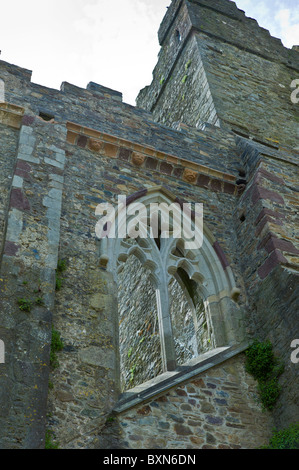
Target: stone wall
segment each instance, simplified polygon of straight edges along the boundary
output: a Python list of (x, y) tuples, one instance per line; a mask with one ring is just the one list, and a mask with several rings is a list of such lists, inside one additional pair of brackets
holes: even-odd
[[(177, 120), (198, 128), (207, 126), (202, 121), (213, 122), (232, 129), (242, 138), (237, 139), (241, 156), (239, 169), (240, 197), (234, 212), (234, 223), (237, 233), (238, 246), (244, 280), (248, 294), (248, 305), (253, 314), (248, 330), (252, 336), (257, 335), (262, 339), (271, 337), (277, 354), (285, 359), (286, 368), (284, 384), (297, 382), (295, 371), (290, 361), (290, 343), (297, 336), (298, 308), (293, 300), (298, 268), (298, 237), (295, 225), (295, 208), (298, 203), (298, 153), (291, 148), (298, 147), (298, 130), (297, 107), (290, 100), (290, 84), (298, 74), (298, 52), (283, 47), (280, 40), (272, 37), (267, 30), (259, 27), (254, 19), (246, 18), (243, 12), (237, 9), (233, 2), (221, 1), (211, 3), (204, 1), (173, 2), (162, 23), (159, 34), (161, 49), (151, 85), (140, 91), (137, 104), (152, 111), (156, 121), (177, 127)], [(279, 288), (283, 299), (288, 291), (292, 298), (278, 309), (271, 293)], [(279, 424), (291, 422), (291, 413), (286, 412), (287, 407), (280, 407), (276, 415)], [(174, 49), (174, 42), (178, 29), (181, 33), (181, 40)], [(207, 101), (206, 96), (210, 96), (211, 107)], [(278, 265), (284, 265), (284, 269), (279, 270)], [(158, 80), (163, 75), (163, 82)], [(214, 120), (216, 115), (220, 122)], [(284, 335), (281, 328), (285, 328)]]
[(169, 392), (154, 398), (150, 401), (117, 415), (114, 420), (109, 421), (101, 434), (95, 438), (95, 446), (99, 448), (153, 449), (257, 449), (267, 444), (271, 433), (273, 424), (269, 413), (263, 412), (257, 401), (256, 388), (256, 382), (244, 371), (244, 356), (240, 355), (203, 373), (189, 381), (169, 390)]
[[(224, 236), (230, 229), (231, 216), (228, 202), (236, 198), (235, 176), (217, 170), (213, 172), (203, 165), (179, 158), (179, 154), (186, 155), (181, 142), (177, 157), (154, 150), (154, 141), (166, 141), (170, 137), (174, 151), (174, 140), (191, 142), (186, 131), (176, 131), (153, 124), (152, 146), (144, 145), (74, 124), (63, 124), (63, 116), (56, 115), (54, 120), (45, 121), (26, 108), (18, 140), (16, 175), (10, 197), (7, 221), (7, 231), (1, 275), (2, 282), (1, 297), (3, 314), (1, 336), (6, 346), (8, 362), (2, 370), (2, 394), (25, 394), (27, 400), (7, 402), (2, 418), (6, 423), (12, 423), (14, 412), (19, 416), (17, 423), (11, 426), (12, 433), (3, 438), (4, 445), (19, 447), (26, 446), (44, 446), (45, 412), (28, 415), (31, 420), (28, 427), (26, 410), (36, 405), (35, 409), (44, 410), (48, 393), (48, 427), (54, 430), (62, 446), (87, 446), (92, 428), (101, 427), (116, 402), (119, 392), (117, 289), (112, 279), (108, 282), (98, 266), (97, 246), (95, 241), (96, 205), (104, 201), (116, 202), (117, 194), (129, 195), (143, 188), (162, 184), (188, 201), (202, 200), (206, 205), (206, 217), (227, 254), (238, 284), (242, 281), (238, 269), (238, 254), (232, 250), (236, 242)], [(59, 355), (59, 368), (50, 371), (50, 384), (54, 386), (48, 391), (50, 337), (52, 326), (60, 333), (65, 347)], [(211, 143), (215, 137), (211, 134), (208, 139), (202, 134), (202, 146), (192, 145), (193, 158), (203, 161), (207, 144), (213, 152)], [(60, 291), (55, 290), (55, 273), (59, 259), (64, 259), (67, 266)], [(33, 303), (32, 313), (26, 314), (19, 309), (18, 300), (30, 298)], [(77, 103), (73, 88), (69, 95), (59, 94), (61, 107), (57, 106), (57, 112), (71, 100)], [(6, 377), (14, 377), (13, 368), (17, 362), (24, 372), (13, 379), (14, 389)], [(228, 136), (222, 150), (231, 158), (232, 138)], [(31, 315), (30, 332), (23, 328), (24, 322)], [(141, 114), (139, 129), (148, 129)], [(33, 356), (24, 357), (24, 351), (31, 349)], [(40, 337), (40, 345), (31, 342), (35, 336)], [(107, 117), (112, 99), (107, 96)], [(239, 308), (240, 313), (246, 297), (244, 292)], [(124, 118), (131, 108), (123, 105)], [(37, 361), (36, 370), (32, 370), (31, 361)], [(33, 304), (37, 298), (44, 304), (39, 306)], [(33, 95), (32, 104), (35, 110), (38, 106)], [(132, 110), (132, 116), (137, 120), (138, 111)], [(149, 138), (146, 134), (143, 138), (145, 145)], [(95, 98), (90, 93), (90, 106)], [(15, 321), (21, 325), (16, 330)], [(24, 391), (24, 380), (28, 389)], [(211, 188), (207, 194), (206, 185)], [(29, 81), (28, 96), (31, 89)]]
[(47, 398), (49, 369), (48, 367), (51, 338), (51, 322), (54, 303), (55, 281), (55, 270), (57, 265), (60, 224), (61, 196), (61, 181), (55, 169), (62, 164), (64, 153), (59, 146), (65, 135), (63, 125), (52, 126), (50, 133), (52, 148), (47, 147), (45, 136), (46, 123), (38, 120), (34, 123), (30, 121), (24, 121), (20, 131), (9, 199), (6, 223), (7, 227), (1, 266), (1, 323), (0, 333), (6, 347), (6, 362), (1, 368), (1, 418), (7, 423), (1, 427), (1, 441), (4, 448), (8, 447), (17, 448), (21, 444), (28, 448), (39, 448), (43, 446), (44, 438), (44, 423)]
[(2, 124), (1, 123), (0, 128), (1, 147), (0, 150), (1, 167), (0, 184), (1, 191), (0, 200), (0, 249), (2, 253), (5, 228), (5, 222), (7, 218), (9, 196), (14, 168), (17, 144), (18, 134), (17, 130)]
[[(245, 17), (244, 13), (236, 8), (235, 4), (227, 1), (218, 2), (194, 1), (183, 1), (177, 10), (173, 9), (167, 13), (173, 21), (169, 21), (169, 30), (162, 25), (162, 30), (160, 35), (161, 49), (158, 62), (154, 70), (152, 84), (140, 92), (137, 101), (137, 105), (152, 111), (156, 121), (170, 125), (177, 121), (201, 128), (204, 122), (209, 122), (250, 134), (264, 140), (266, 138), (296, 147), (298, 123), (295, 107), (290, 98), (290, 85), (297, 76), (299, 68), (299, 56), (297, 51), (284, 48), (279, 39), (271, 37), (268, 31), (259, 27), (254, 19)], [(180, 31), (181, 41), (176, 41), (177, 31)]]
[(191, 359), (207, 351), (213, 347), (212, 333), (211, 329), (210, 320), (205, 310), (203, 302), (199, 295), (192, 299), (182, 290), (187, 288), (176, 280), (178, 279), (172, 278), (169, 288), (170, 296), (170, 308), (177, 358), (177, 363), (181, 365), (188, 362)]
[(122, 381), (121, 387), (122, 392), (153, 378), (162, 373), (161, 347), (159, 333), (158, 317), (156, 301), (156, 292), (150, 281), (150, 274), (148, 270), (142, 266), (140, 262), (135, 256), (131, 256), (126, 262), (122, 271), (118, 274), (119, 324), (121, 377)]
[[(204, 66), (198, 47), (198, 40), (193, 34), (187, 42), (183, 50), (178, 56), (173, 66), (173, 51), (168, 49), (168, 47), (162, 48), (158, 63), (155, 69), (153, 81), (150, 87), (143, 89), (138, 96), (137, 102), (139, 106), (151, 109), (156, 120), (168, 126), (172, 126), (177, 122), (182, 122), (187, 125), (199, 128), (205, 123), (209, 123), (219, 125), (219, 120)], [(177, 44), (177, 49), (181, 46)]]

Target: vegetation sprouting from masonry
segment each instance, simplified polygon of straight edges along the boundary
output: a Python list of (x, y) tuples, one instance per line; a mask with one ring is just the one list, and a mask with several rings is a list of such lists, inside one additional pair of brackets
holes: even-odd
[(262, 342), (256, 339), (246, 351), (246, 362), (245, 367), (247, 372), (251, 374), (258, 382), (258, 391), (263, 409), (271, 411), (274, 408), (281, 391), (281, 387), (278, 381), (279, 376), (283, 373), (284, 367), (281, 361), (273, 354), (273, 346), (269, 340)]

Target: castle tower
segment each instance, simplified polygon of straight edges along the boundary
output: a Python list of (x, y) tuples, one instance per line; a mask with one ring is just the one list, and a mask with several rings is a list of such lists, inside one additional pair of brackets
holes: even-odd
[(238, 133), (279, 142), (283, 145), (298, 146), (298, 111), (291, 101), (291, 83), (298, 76), (299, 64), (299, 51), (287, 49), (282, 45), (281, 40), (271, 36), (268, 30), (260, 27), (254, 19), (246, 17), (243, 11), (239, 10), (233, 1), (225, 0), (189, 0), (173, 0), (160, 27), (158, 36), (161, 47), (158, 62), (154, 70), (152, 84), (141, 91), (137, 100), (137, 105), (151, 111), (157, 121), (169, 125), (179, 121), (199, 129), (206, 122), (233, 130)]
[[(244, 12), (238, 9), (235, 2), (227, 0), (173, 0), (161, 24), (158, 35), (161, 48), (151, 84), (140, 91), (136, 104), (151, 112), (157, 122), (180, 129), (187, 128), (196, 135), (195, 129), (205, 129), (210, 125), (228, 130), (235, 136), (240, 150), (239, 167), (239, 183), (246, 183), (246, 188), (238, 202), (237, 208), (241, 223), (237, 229), (237, 235), (241, 264), (254, 319), (253, 334), (271, 338), (275, 344), (283, 342), (279, 349), (287, 364), (286, 370), (291, 384), (297, 381), (295, 368), (289, 358), (290, 346), (298, 332), (298, 286), (298, 248), (296, 238), (292, 237), (297, 231), (294, 201), (298, 199), (298, 152), (299, 146), (298, 105), (291, 98), (295, 80), (299, 73), (299, 60), (298, 47), (285, 48), (280, 40), (271, 36), (269, 31), (259, 26), (256, 20), (245, 16)], [(285, 406), (288, 399), (284, 397), (283, 404), (277, 415), (280, 423), (292, 420), (292, 413), (299, 415), (296, 404)], [(256, 260), (264, 249), (270, 256), (262, 268)], [(218, 165), (225, 164), (225, 157), (219, 147)], [(254, 265), (258, 274), (258, 282), (253, 280)], [(259, 243), (251, 244), (255, 236), (261, 239)], [(293, 393), (285, 389), (285, 397)]]

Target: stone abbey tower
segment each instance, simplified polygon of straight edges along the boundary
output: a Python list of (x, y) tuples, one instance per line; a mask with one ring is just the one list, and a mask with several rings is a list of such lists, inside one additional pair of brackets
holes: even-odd
[[(122, 94), (92, 82), (85, 89), (63, 82), (59, 91), (31, 83), (31, 71), (0, 61), (0, 80), (5, 90), (4, 102), (0, 103), (0, 340), (5, 349), (4, 361), (0, 365), (0, 449), (44, 449), (47, 430), (63, 449), (151, 449), (256, 448), (268, 443), (274, 425), (279, 429), (298, 421), (298, 364), (291, 360), (291, 344), (298, 336), (298, 268), (299, 264), (298, 227), (298, 105), (291, 100), (292, 84), (299, 76), (299, 53), (295, 46), (291, 51), (228, 0), (172, 0), (158, 32), (161, 48), (151, 84), (140, 91), (135, 108), (122, 102)], [(96, 211), (99, 204), (108, 203), (115, 207), (115, 218), (110, 228), (119, 228), (122, 222), (118, 199), (125, 200), (129, 220), (136, 205), (196, 203), (203, 204), (203, 246), (189, 249), (183, 236), (163, 238), (163, 226), (156, 238), (99, 238), (94, 230), (100, 218)], [(257, 395), (257, 382), (245, 371), (245, 351), (253, 339), (270, 340), (275, 353), (286, 365), (280, 379), (281, 393), (273, 411), (263, 411)], [(59, 334), (63, 344), (53, 360), (55, 331)]]

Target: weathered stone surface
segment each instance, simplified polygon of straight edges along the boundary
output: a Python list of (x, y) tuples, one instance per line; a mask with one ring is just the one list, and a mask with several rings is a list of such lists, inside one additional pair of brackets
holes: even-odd
[[(290, 84), (299, 67), (297, 51), (285, 49), (280, 41), (270, 36), (269, 32), (261, 28), (234, 5), (227, 2), (214, 2), (212, 11), (209, 2), (198, 3), (194, 1), (180, 3), (173, 1), (161, 26), (163, 40), (158, 62), (155, 68), (151, 85), (141, 90), (137, 100), (137, 105), (153, 112), (156, 120), (168, 125), (178, 122), (197, 127), (206, 122), (214, 124), (221, 120), (222, 125), (254, 136), (275, 146), (278, 140), (296, 147), (297, 124), (295, 116), (296, 110), (290, 99)], [(279, 124), (284, 121), (285, 112), (289, 117), (289, 125), (284, 127)], [(178, 30), (182, 41), (176, 40)], [(272, 79), (270, 78), (267, 70), (271, 70)], [(244, 96), (248, 97), (244, 108)]]
[(282, 254), (280, 250), (275, 249), (271, 254), (264, 264), (259, 268), (258, 273), (261, 279), (264, 279), (278, 264), (282, 264), (287, 263), (286, 259)]
[[(173, 389), (166, 394), (153, 401), (149, 405), (137, 407), (122, 413), (116, 419), (114, 423), (119, 425), (119, 442), (128, 442), (129, 448), (136, 448), (136, 440), (131, 436), (142, 436), (143, 442), (143, 449), (149, 441), (153, 445), (160, 445), (155, 441), (157, 429), (167, 440), (167, 449), (203, 449), (208, 447), (212, 449), (221, 448), (231, 449), (235, 447), (252, 449), (260, 447), (263, 442), (267, 442), (267, 437), (271, 432), (271, 420), (268, 413), (263, 412), (253, 393), (256, 387), (256, 383), (244, 370), (244, 363), (245, 357), (241, 355), (235, 357), (222, 365), (209, 370), (196, 377), (180, 389)], [(238, 392), (225, 390), (226, 385), (232, 378), (232, 372), (235, 378), (234, 389)], [(146, 416), (146, 420), (151, 419), (151, 426), (140, 420), (139, 416)], [(211, 392), (207, 399), (201, 398), (201, 393), (206, 390)], [(261, 435), (256, 432), (257, 425), (261, 431)], [(184, 407), (187, 398), (189, 404), (188, 408)], [(244, 399), (241, 404), (241, 395)]]

